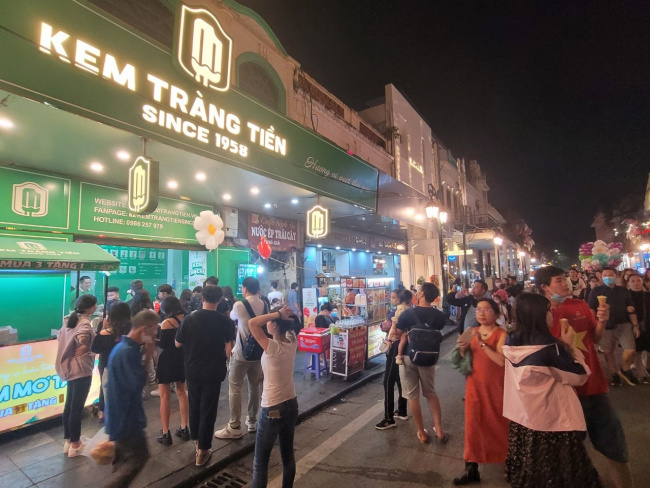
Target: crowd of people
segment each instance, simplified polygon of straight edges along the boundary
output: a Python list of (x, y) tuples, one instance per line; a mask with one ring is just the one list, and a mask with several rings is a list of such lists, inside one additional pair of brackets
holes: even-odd
[[(160, 396), (160, 418), (162, 427), (156, 441), (167, 446), (172, 445), (174, 436), (195, 443), (195, 465), (204, 466), (212, 455), (212, 438), (238, 439), (244, 436), (241, 424), (241, 393), (244, 382), (248, 383), (248, 405), (245, 423), (247, 432), (256, 434), (253, 487), (266, 486), (269, 457), (275, 440), (279, 439), (281, 456), (284, 464), (283, 486), (292, 486), (295, 475), (295, 460), (293, 456), (293, 435), (299, 409), (293, 381), (296, 338), (300, 323), (293, 307), (283, 304), (284, 298), (275, 283), (270, 297), (261, 295), (257, 278), (247, 277), (242, 282), (243, 301), (237, 301), (229, 287), (218, 287), (218, 278), (210, 277), (200, 287), (176, 297), (171, 286), (166, 284), (158, 287), (156, 305), (140, 279), (131, 283), (131, 299), (127, 302), (119, 301), (119, 290), (114, 287), (108, 289), (104, 317), (95, 328), (92, 323), (97, 307), (97, 298), (89, 292), (79, 296), (58, 334), (57, 373), (68, 384), (63, 416), (64, 432), (64, 452), (69, 458), (83, 454), (89, 440), (81, 436), (81, 417), (90, 389), (96, 354), (101, 381), (98, 415), (113, 448), (113, 475), (105, 487), (127, 487), (144, 466), (149, 456), (144, 430), (147, 424), (143, 403), (145, 385), (153, 378), (159, 384), (154, 396)], [(221, 384), (228, 377), (230, 420), (226, 426), (214, 432)], [(172, 437), (170, 400), (173, 391), (179, 400), (180, 422)]]
[[(397, 426), (396, 420), (412, 419), (419, 442), (449, 442), (434, 381), (441, 338), (439, 331), (448, 323), (444, 307), (455, 306), (460, 332), (451, 362), (465, 375), (464, 470), (452, 481), (458, 486), (480, 482), (480, 464), (503, 463), (505, 478), (514, 488), (559, 487), (599, 487), (603, 484), (584, 446), (585, 437), (609, 462), (610, 476), (616, 487), (633, 487), (624, 430), (608, 395), (609, 386), (650, 384), (644, 356), (650, 347), (650, 337), (646, 325), (650, 301), (650, 279), (630, 269), (619, 272), (607, 267), (591, 276), (546, 265), (536, 271), (534, 294), (514, 282), (497, 282), (491, 291), (485, 281), (477, 280), (469, 290), (457, 285), (444, 296), (443, 312), (433, 305), (442, 298), (436, 285), (426, 282), (413, 291), (400, 287), (391, 293), (392, 309), (381, 328), (385, 333), (384, 416), (375, 428), (383, 431)], [(80, 296), (60, 331), (56, 370), (68, 386), (63, 420), (65, 442), (64, 451), (71, 458), (83, 453), (85, 439), (81, 437), (81, 415), (90, 387), (96, 353), (102, 382), (99, 407), (106, 431), (115, 446), (115, 474), (106, 486), (129, 486), (148, 458), (142, 393), (152, 369), (159, 386), (161, 429), (157, 441), (170, 446), (175, 437), (196, 442), (196, 466), (204, 466), (211, 457), (212, 439), (241, 439), (247, 432), (256, 434), (253, 487), (266, 486), (269, 458), (277, 438), (283, 465), (283, 486), (292, 486), (295, 473), (293, 438), (298, 412), (298, 402), (293, 380), (297, 333), (300, 329), (298, 296), (284, 298), (275, 285), (268, 297), (261, 294), (257, 278), (243, 279), (241, 302), (221, 287), (213, 276), (200, 288), (177, 299), (168, 284), (158, 288), (159, 311), (137, 279), (133, 284), (132, 300), (123, 303), (111, 288), (105, 317), (96, 332), (91, 323), (98, 301), (91, 293)], [(221, 383), (228, 379), (230, 421), (214, 432)], [(171, 436), (170, 400), (174, 391), (180, 404), (180, 423)], [(327, 327), (334, 321), (331, 304), (324, 304), (316, 320)], [(433, 425), (432, 433), (426, 429), (420, 398), (425, 398)], [(242, 390), (246, 382), (248, 390), (246, 416), (242, 419)], [(623, 351), (620, 367), (614, 353), (619, 344)], [(604, 355), (605, 369), (601, 365), (597, 346)], [(397, 409), (394, 396), (395, 385), (398, 390)]]
[[(624, 429), (608, 395), (609, 386), (650, 384), (644, 356), (649, 349), (649, 334), (646, 326), (650, 301), (650, 272), (641, 277), (635, 270), (605, 268), (591, 276), (584, 276), (576, 269), (565, 271), (551, 265), (536, 270), (534, 290), (526, 290), (511, 277), (490, 289), (486, 282), (477, 279), (469, 290), (456, 283), (444, 299), (443, 311), (450, 305), (455, 307), (459, 330), (456, 349), (452, 353), (452, 363), (465, 377), (465, 469), (453, 481), (456, 486), (480, 482), (479, 464), (503, 462), (505, 478), (514, 487), (598, 487), (603, 485), (583, 443), (588, 435), (595, 449), (609, 461), (609, 476), (616, 487), (633, 487)], [(429, 443), (429, 434), (423, 427), (419, 396), (424, 395), (433, 419), (435, 439), (443, 443), (450, 437), (442, 428), (440, 405), (435, 390), (435, 366), (413, 368), (409, 331), (424, 324), (439, 331), (445, 325), (445, 315), (430, 306), (440, 294), (432, 283), (425, 283), (413, 292), (402, 288), (393, 292), (391, 302), (395, 308), (381, 328), (386, 332), (386, 368), (384, 376), (384, 417), (374, 428), (384, 430), (396, 427), (395, 418), (408, 419), (407, 406), (413, 417), (417, 439)], [(620, 345), (622, 349), (622, 365), (617, 366), (614, 351)], [(604, 355), (606, 368), (602, 368), (597, 346)], [(395, 410), (394, 385), (398, 386), (398, 406)]]

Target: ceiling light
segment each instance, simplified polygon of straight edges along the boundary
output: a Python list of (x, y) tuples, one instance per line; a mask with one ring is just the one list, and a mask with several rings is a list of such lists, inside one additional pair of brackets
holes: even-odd
[(231, 196), (229, 193), (225, 193), (222, 195), (222, 199), (226, 201), (230, 201), (232, 197)]
[(323, 245), (319, 244), (318, 243), (317, 248), (322, 248), (322, 246)]
[(257, 271), (258, 275), (261, 274), (263, 274), (265, 270), (263, 266), (262, 265), (258, 265), (257, 267)]
[(0, 128), (9, 129), (13, 128), (14, 126), (13, 122), (10, 120), (6, 118), (0, 118)]
[(353, 248), (350, 250), (355, 251), (356, 251), (356, 248)]
[(259, 193), (259, 188), (257, 187), (252, 187), (250, 190), (250, 192), (254, 195), (258, 195)]
[(102, 164), (97, 162), (92, 162), (90, 165), (90, 169), (95, 172), (102, 172), (104, 168)]
[(264, 207), (268, 209), (271, 208), (271, 204), (270, 203), (266, 203), (265, 202)]
[(299, 203), (298, 199), (295, 198), (291, 200), (291, 203), (295, 205)]
[(341, 249), (340, 246), (335, 246), (337, 247), (334, 249), (339, 250)]
[(174, 180), (169, 180), (167, 184), (167, 187), (171, 189), (177, 189), (178, 187), (178, 182)]
[(199, 173), (196, 173), (195, 177), (197, 181), (205, 181), (206, 179), (206, 174), (202, 172), (197, 172)]
[(125, 162), (130, 160), (132, 158), (131, 157), (130, 153), (124, 150), (120, 150), (116, 153), (116, 157), (120, 160)]
[(367, 250), (364, 252), (368, 253), (371, 251)]
[(189, 197), (181, 195), (179, 198), (182, 200), (186, 201), (190, 201), (191, 199)]

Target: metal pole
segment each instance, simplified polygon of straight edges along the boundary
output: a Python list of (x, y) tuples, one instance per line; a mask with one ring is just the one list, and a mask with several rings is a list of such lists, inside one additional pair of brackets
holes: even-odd
[(462, 235), (463, 241), (463, 268), (465, 271), (465, 287), (469, 289), (469, 279), (467, 267), (466, 239), (466, 226), (467, 222), (466, 215), (465, 206), (462, 207), (463, 215), (463, 231)]
[(446, 260), (444, 256), (443, 230), (442, 223), (438, 219), (438, 228), (439, 246), (439, 250), (441, 262), (441, 283), (442, 289), (441, 294), (444, 296), (449, 290), (447, 282), (447, 273), (444, 266)]

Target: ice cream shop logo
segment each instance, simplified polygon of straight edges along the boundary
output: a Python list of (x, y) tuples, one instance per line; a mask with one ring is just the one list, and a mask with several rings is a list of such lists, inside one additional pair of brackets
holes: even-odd
[(307, 212), (306, 232), (307, 236), (315, 239), (325, 237), (329, 232), (329, 209), (325, 208), (320, 205), (316, 205)]
[(24, 241), (20, 241), (16, 243), (21, 249), (30, 250), (44, 251), (47, 250), (45, 246), (39, 243), (33, 242)]
[(12, 211), (18, 215), (30, 217), (42, 217), (47, 215), (48, 211), (48, 200), (49, 194), (48, 190), (33, 182), (26, 182), (13, 185), (12, 202)]
[(183, 70), (200, 84), (218, 91), (228, 91), (230, 82), (230, 70), (233, 40), (227, 35), (214, 15), (206, 9), (200, 8), (191, 8), (182, 4), (176, 31), (177, 40), (176, 45), (176, 59)]
[(135, 161), (129, 170), (128, 189), (128, 206), (130, 211), (139, 214), (149, 214), (155, 211), (158, 206), (159, 166), (158, 162), (140, 155)]

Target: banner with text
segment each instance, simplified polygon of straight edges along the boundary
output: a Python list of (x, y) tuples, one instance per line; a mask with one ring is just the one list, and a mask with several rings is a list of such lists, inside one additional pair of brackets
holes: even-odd
[(265, 237), (273, 251), (290, 251), (294, 248), (299, 248), (298, 225), (296, 221), (274, 217), (251, 212), (248, 215), (248, 239), (251, 248), (256, 249), (260, 241), (261, 237)]

